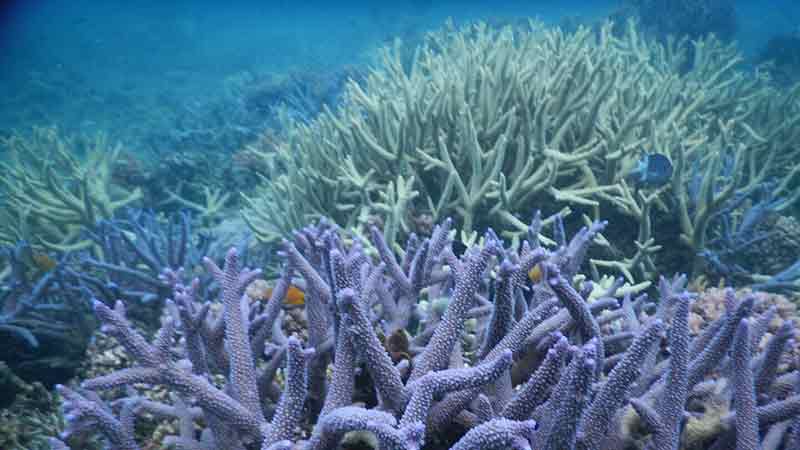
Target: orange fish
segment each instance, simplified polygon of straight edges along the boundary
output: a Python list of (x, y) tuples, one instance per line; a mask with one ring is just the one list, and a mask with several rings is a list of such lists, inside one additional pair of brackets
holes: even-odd
[[(299, 288), (293, 285), (290, 285), (285, 296), (283, 300), (284, 303), (291, 306), (300, 306), (304, 305), (304, 292)], [(273, 288), (269, 287), (266, 291), (264, 298), (265, 300), (269, 300), (272, 296)]]
[(285, 296), (284, 301), (287, 305), (291, 305), (296, 306), (304, 305), (304, 292), (300, 289), (294, 285), (290, 285)]

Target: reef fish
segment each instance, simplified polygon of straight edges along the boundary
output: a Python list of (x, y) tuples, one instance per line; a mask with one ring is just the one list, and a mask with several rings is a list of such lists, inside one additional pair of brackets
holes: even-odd
[[(304, 292), (299, 288), (293, 285), (290, 285), (287, 290), (286, 294), (283, 300), (283, 303), (290, 306), (300, 306), (304, 305)], [(265, 298), (268, 300), (272, 295), (273, 288), (271, 286), (267, 291)]]
[(632, 170), (629, 176), (637, 185), (648, 187), (661, 187), (671, 180), (673, 172), (673, 165), (667, 156), (659, 153), (654, 153), (650, 154), (645, 154), (639, 161), (636, 168)]
[(304, 292), (299, 288), (291, 284), (288, 289), (284, 301), (285, 304), (295, 306), (304, 305)]
[[(269, 285), (267, 281), (263, 280), (256, 280), (247, 287), (246, 293), (251, 299), (263, 301), (267, 301), (272, 297), (273, 291), (273, 287)], [(283, 299), (283, 303), (290, 306), (300, 306), (304, 305), (304, 291), (300, 288), (292, 284), (287, 289), (287, 291)]]
[(15, 247), (15, 255), (18, 260), (23, 263), (26, 267), (43, 272), (47, 272), (55, 268), (57, 264), (57, 261), (44, 252), (34, 249), (29, 243), (22, 241)]
[(538, 281), (541, 281), (543, 273), (541, 268), (539, 264), (536, 264), (536, 265), (532, 267), (528, 273), (528, 274), (529, 279), (535, 284), (540, 282)]

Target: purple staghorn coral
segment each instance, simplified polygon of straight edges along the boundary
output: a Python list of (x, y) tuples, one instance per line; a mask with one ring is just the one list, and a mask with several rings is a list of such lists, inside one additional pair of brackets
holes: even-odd
[[(239, 267), (236, 250), (228, 252), (223, 268), (206, 259), (206, 270), (220, 285), (217, 304), (195, 282), (184, 286), (176, 276), (164, 275), (173, 285), (173, 300), (167, 303), (168, 316), (150, 343), (126, 321), (122, 302), (113, 309), (98, 301), (94, 305), (106, 333), (117, 338), (137, 364), (85, 382), (78, 388), (60, 387), (69, 428), (52, 446), (62, 450), (71, 436), (93, 429), (103, 435), (112, 449), (139, 449), (135, 423), (145, 413), (178, 421), (178, 434), (163, 441), (177, 448), (335, 450), (354, 435), (367, 433), (379, 449), (568, 449), (591, 450), (634, 449), (758, 448), (765, 442), (783, 442), (798, 433), (788, 425), (800, 412), (800, 372), (781, 365), (795, 329), (789, 324), (782, 326), (760, 353), (752, 342), (764, 335), (771, 311), (753, 318), (753, 298), (738, 299), (731, 291), (726, 298), (727, 312), (692, 339), (687, 321), (693, 297), (685, 291), (685, 278), (662, 279), (655, 308), (646, 298), (620, 294), (621, 281), (603, 289), (577, 277), (591, 242), (607, 224), (598, 221), (569, 240), (559, 220), (555, 232), (556, 249), (544, 248), (538, 241), (540, 219), (536, 216), (527, 242), (509, 248), (491, 231), (459, 257), (453, 253), (449, 221), (435, 229), (430, 239), (411, 237), (400, 255), (375, 229), (370, 235), (377, 257), (367, 252), (369, 245), (325, 222), (299, 231), (281, 245), (286, 264), (268, 302), (255, 303), (245, 294), (247, 285), (261, 273)], [(290, 283), (304, 288), (306, 335), (287, 338), (283, 333), (282, 300)], [(170, 403), (152, 401), (130, 388), (141, 383), (165, 386), (172, 394)], [(97, 393), (126, 386), (126, 393), (107, 403)], [(397, 334), (408, 337), (401, 352), (392, 347)], [(537, 264), (544, 275), (533, 283), (527, 274)], [(285, 365), (285, 377), (276, 376)]]
[(127, 219), (99, 221), (93, 229), (84, 232), (95, 245), (92, 251), (79, 255), (79, 261), (86, 270), (78, 275), (98, 296), (132, 302), (162, 301), (171, 294), (172, 285), (160, 275), (166, 270), (192, 269), (209, 250), (210, 240), (201, 236), (195, 244), (193, 240), (191, 216), (187, 213), (178, 213), (170, 216), (166, 223), (161, 223), (154, 212), (132, 209), (127, 211)]

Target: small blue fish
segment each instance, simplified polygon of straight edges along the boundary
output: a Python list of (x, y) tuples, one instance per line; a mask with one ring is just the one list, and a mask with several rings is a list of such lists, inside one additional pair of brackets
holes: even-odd
[(628, 177), (635, 183), (641, 186), (654, 188), (663, 186), (671, 180), (673, 172), (673, 165), (665, 155), (657, 153), (643, 155), (639, 161), (636, 168), (632, 170)]

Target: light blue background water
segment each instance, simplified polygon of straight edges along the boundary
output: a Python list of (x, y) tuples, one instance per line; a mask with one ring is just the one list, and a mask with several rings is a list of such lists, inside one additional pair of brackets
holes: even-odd
[[(454, 1), (331, 2), (275, 1), (233, 2), (213, 1), (29, 0), (3, 3), (0, 31), (0, 98), (13, 101), (0, 101), (0, 130), (42, 122), (62, 122), (74, 128), (120, 127), (119, 121), (131, 122), (166, 103), (199, 99), (219, 92), (224, 78), (245, 71), (323, 70), (364, 61), (376, 47), (396, 36), (412, 36), (441, 25), (448, 16), (460, 21), (478, 18), (511, 18), (532, 15), (554, 24), (566, 15), (591, 19), (609, 14), (619, 2), (610, 0), (458, 2)], [(747, 0), (737, 3), (740, 29), (737, 39), (746, 55), (755, 55), (771, 35), (795, 29), (800, 23), (800, 2)]]

